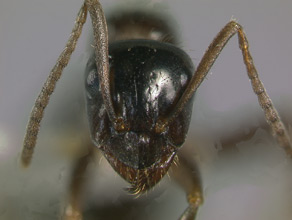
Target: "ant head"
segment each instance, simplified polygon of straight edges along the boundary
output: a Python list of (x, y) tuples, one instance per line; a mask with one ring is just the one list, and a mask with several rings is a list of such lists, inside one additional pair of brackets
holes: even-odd
[(117, 172), (134, 186), (139, 192), (145, 191), (156, 184), (165, 174), (170, 166), (178, 149), (184, 142), (189, 125), (192, 108), (192, 99), (187, 103), (179, 115), (161, 132), (157, 132), (156, 124), (159, 119), (164, 117), (175, 108), (193, 74), (193, 66), (188, 56), (182, 51), (171, 44), (150, 40), (127, 40), (111, 44), (109, 49), (110, 61), (110, 88), (114, 110), (123, 120), (127, 124), (127, 128), (121, 131), (116, 129), (115, 122), (111, 121), (104, 104), (94, 57), (88, 62), (86, 83), (87, 97), (87, 106), (92, 138), (96, 146), (101, 149), (109, 162)]

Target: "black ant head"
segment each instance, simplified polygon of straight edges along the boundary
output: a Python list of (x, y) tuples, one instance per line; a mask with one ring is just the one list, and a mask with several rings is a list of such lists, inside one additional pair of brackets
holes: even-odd
[(162, 118), (175, 108), (177, 103), (182, 95), (193, 73), (193, 66), (188, 56), (182, 51), (176, 47), (170, 44), (149, 40), (130, 40), (126, 41), (121, 41), (111, 44), (109, 49), (110, 61), (110, 80), (112, 99), (115, 111), (128, 124), (128, 129), (121, 131), (116, 130), (114, 124), (109, 118), (103, 100), (94, 58), (88, 63), (86, 84), (87, 92), (87, 108), (88, 112), (92, 138), (96, 146), (102, 150), (104, 155), (118, 174), (131, 183), (136, 192), (143, 192), (155, 185), (167, 172), (175, 157), (177, 151), (184, 142), (189, 125), (192, 108), (192, 101), (191, 99), (175, 120), (174, 119), (163, 132), (159, 133), (155, 130), (155, 126), (158, 119)]

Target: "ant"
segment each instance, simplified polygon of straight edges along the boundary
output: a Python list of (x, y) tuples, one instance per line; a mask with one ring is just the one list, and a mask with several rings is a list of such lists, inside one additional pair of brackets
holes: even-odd
[[(178, 152), (185, 140), (188, 130), (191, 117), (194, 94), (206, 76), (219, 55), (231, 37), (238, 34), (239, 45), (251, 84), (265, 115), (266, 120), (279, 144), (286, 152), (288, 156), (292, 156), (291, 144), (287, 132), (258, 75), (249, 51), (248, 41), (240, 24), (233, 20), (226, 24), (212, 41), (196, 69), (187, 54), (176, 46), (176, 40), (170, 28), (154, 16), (149, 16), (148, 20), (139, 18), (135, 13), (130, 17), (124, 16), (110, 21), (117, 33), (115, 38), (109, 43), (108, 29), (102, 8), (98, 0), (85, 0), (77, 16), (73, 30), (64, 50), (63, 50), (42, 89), (34, 105), (27, 127), (21, 159), (23, 166), (29, 166), (35, 147), (41, 121), (46, 107), (64, 68), (66, 67), (74, 50), (86, 19), (88, 11), (91, 17), (94, 36), (94, 47), (95, 53), (89, 61), (86, 70), (86, 92), (87, 110), (92, 140), (95, 146), (102, 151), (103, 155), (118, 174), (131, 184), (129, 192), (138, 195), (146, 192), (157, 184), (165, 175), (172, 164), (180, 164), (175, 169), (175, 176), (182, 185), (187, 194), (188, 206), (179, 219), (194, 220), (199, 207), (203, 201), (200, 179), (197, 173), (193, 173), (191, 165)], [(82, 219), (82, 211), (80, 207), (79, 195), (83, 184), (76, 176), (84, 174), (92, 152), (89, 150), (89, 154), (79, 160), (73, 172), (70, 188), (71, 198), (65, 213), (64, 219)], [(137, 22), (127, 22), (134, 18)], [(185, 175), (182, 182), (180, 175)]]

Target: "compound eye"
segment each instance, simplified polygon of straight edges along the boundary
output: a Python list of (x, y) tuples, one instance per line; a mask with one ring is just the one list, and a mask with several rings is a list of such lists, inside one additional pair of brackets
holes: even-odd
[(89, 71), (87, 75), (85, 86), (86, 86), (86, 91), (88, 98), (92, 99), (92, 98), (96, 97), (99, 93), (99, 82), (98, 75), (95, 68), (90, 70)]

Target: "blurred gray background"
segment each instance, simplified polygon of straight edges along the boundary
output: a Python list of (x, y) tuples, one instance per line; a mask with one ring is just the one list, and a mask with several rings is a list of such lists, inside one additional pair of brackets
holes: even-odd
[[(88, 58), (90, 26), (88, 22), (63, 78), (59, 82), (46, 112), (32, 165), (28, 170), (21, 169), (18, 162), (27, 121), (34, 101), (57, 58), (62, 50), (74, 24), (74, 20), (82, 2), (77, 0), (23, 0), (0, 1), (0, 203), (0, 219), (57, 219), (66, 201), (66, 187), (70, 173), (71, 164), (76, 155), (75, 151), (68, 147), (84, 143), (88, 136), (87, 125), (85, 120), (83, 94), (83, 72)], [(236, 36), (226, 47), (197, 93), (191, 127), (185, 150), (189, 149), (202, 171), (202, 178), (204, 186), (205, 201), (196, 219), (253, 220), (292, 219), (292, 167), (290, 162), (265, 129), (259, 128), (253, 138), (236, 146), (239, 152), (227, 157), (217, 155), (221, 137), (231, 137), (238, 131), (248, 132), (250, 127), (257, 127), (264, 122), (263, 116), (246, 74)], [(287, 0), (272, 1), (268, 0), (207, 0), (123, 1), (105, 0), (101, 2), (106, 12), (110, 12), (112, 7), (119, 5), (131, 6), (137, 3), (141, 6), (150, 7), (167, 12), (176, 19), (181, 37), (180, 47), (186, 51), (196, 66), (209, 44), (222, 27), (231, 19), (235, 19), (243, 26), (249, 40), (251, 52), (261, 79), (284, 121), (287, 125), (291, 125), (292, 77), (291, 68), (292, 52), (292, 2)], [(95, 165), (88, 177), (88, 189), (84, 204), (88, 219), (177, 219), (187, 205), (184, 193), (167, 179), (160, 185), (167, 185), (166, 189), (161, 186), (147, 196), (138, 199), (134, 199), (121, 190), (128, 185), (105, 163), (95, 173)], [(110, 214), (117, 212), (119, 217)]]

